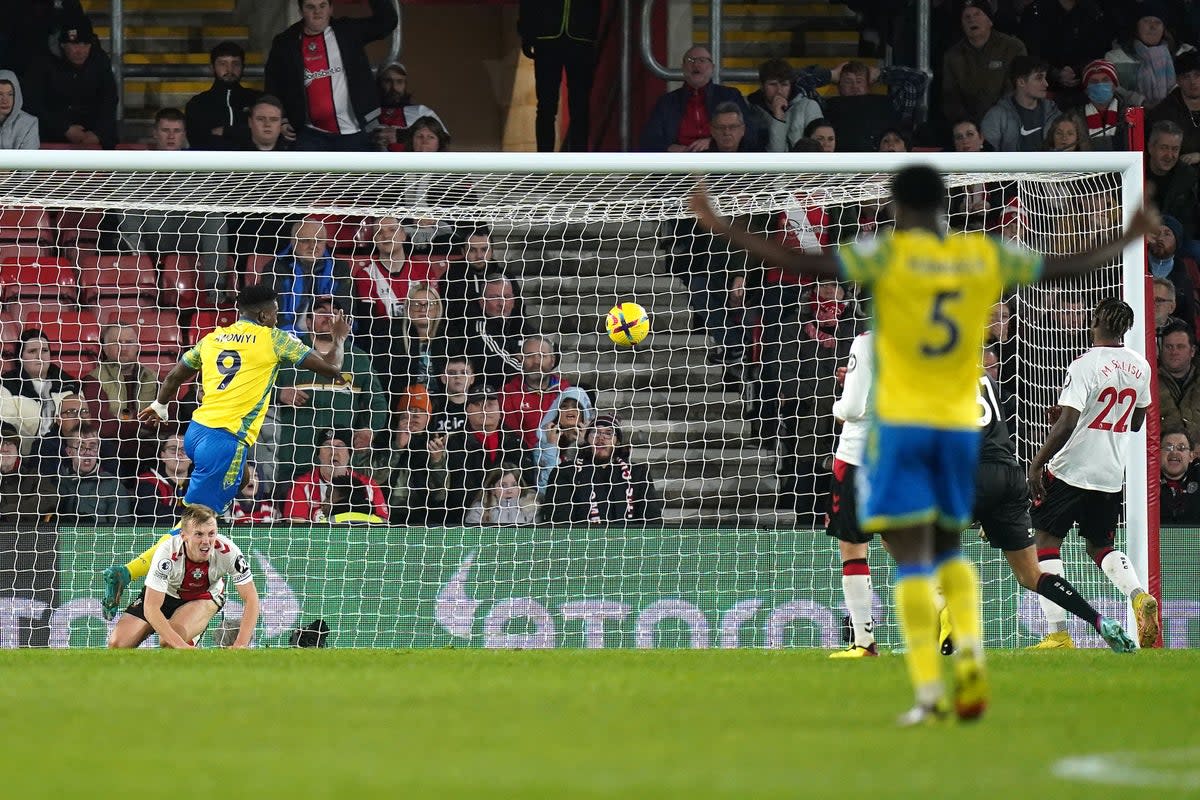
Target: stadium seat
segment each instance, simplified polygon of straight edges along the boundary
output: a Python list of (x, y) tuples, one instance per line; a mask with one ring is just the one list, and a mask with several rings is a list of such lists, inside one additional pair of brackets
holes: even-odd
[(371, 225), (368, 217), (344, 215), (328, 214), (311, 216), (307, 219), (324, 223), (329, 236), (330, 249), (337, 255), (348, 255), (360, 250), (370, 248), (372, 243)]
[(0, 243), (28, 242), (32, 243), (43, 242), (50, 243), (53, 238), (53, 227), (50, 216), (43, 208), (29, 206), (8, 208), (0, 210)]
[(6, 311), (0, 311), (0, 353), (9, 353), (13, 352), (21, 334), (23, 327), (19, 319)]
[(99, 322), (103, 326), (112, 323), (118, 315), (140, 308), (157, 308), (152, 299), (138, 297), (136, 305), (130, 298), (103, 298), (93, 300), (81, 307), (95, 313)]
[(2, 299), (9, 301), (55, 299), (72, 303), (78, 298), (79, 284), (75, 268), (67, 258), (43, 256), (0, 261), (0, 284), (4, 285)]
[(197, 307), (200, 302), (202, 293), (198, 292), (197, 287), (200, 283), (195, 256), (184, 254), (168, 254), (163, 256), (161, 265), (163, 292), (161, 302), (165, 305), (173, 305), (180, 309), (192, 309)]
[(35, 325), (25, 322), (23, 329), (39, 328), (50, 343), (54, 360), (66, 372), (74, 377), (81, 377), (88, 374), (94, 369), (100, 348), (100, 327), (98, 323), (80, 318)]
[(50, 257), (54, 254), (41, 243), (37, 242), (30, 243), (12, 243), (0, 244), (0, 262), (23, 259), (38, 259), (46, 257)]
[(245, 284), (257, 283), (261, 281), (263, 276), (269, 269), (271, 265), (275, 260), (275, 256), (266, 254), (253, 253), (246, 256), (245, 277)]
[(182, 340), (178, 312), (172, 309), (164, 309), (136, 307), (122, 310), (113, 317), (113, 323), (137, 326), (142, 355), (153, 356), (168, 352), (173, 358), (177, 357), (182, 345)]
[(57, 224), (58, 232), (58, 242), (60, 246), (74, 245), (79, 246), (87, 245), (94, 246), (100, 236), (103, 218), (103, 214), (96, 212), (88, 212), (71, 209), (67, 209), (62, 211)]
[(115, 255), (102, 255), (94, 253), (82, 253), (79, 257), (80, 281), (83, 293), (87, 299), (156, 297), (158, 292), (155, 264), (151, 258), (143, 254)]
[(239, 315), (236, 309), (222, 309), (220, 310), (200, 310), (193, 315), (187, 337), (187, 345), (195, 345), (205, 335), (218, 327), (222, 327), (230, 325), (237, 321)]
[(99, 327), (101, 323), (95, 311), (51, 302), (47, 303), (26, 303), (19, 304), (20, 318), (25, 328), (36, 327), (44, 329), (48, 326), (60, 325), (65, 326), (94, 326)]
[(157, 355), (147, 354), (146, 353), (140, 354), (138, 359), (139, 363), (154, 371), (162, 378), (178, 363), (181, 352), (178, 349), (174, 355), (165, 353)]
[(44, 150), (99, 150), (103, 149), (101, 145), (97, 144), (91, 144), (87, 145), (62, 142), (41, 142), (38, 148)]

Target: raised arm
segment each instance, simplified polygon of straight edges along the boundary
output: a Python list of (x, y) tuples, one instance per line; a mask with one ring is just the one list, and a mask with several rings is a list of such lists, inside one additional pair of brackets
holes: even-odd
[(312, 350), (299, 362), (299, 366), (331, 379), (340, 384), (346, 383), (342, 376), (342, 368), (344, 357), (344, 347), (346, 339), (350, 332), (350, 324), (342, 311), (338, 310), (335, 315), (333, 326), (331, 331), (335, 346), (328, 359)]
[(1092, 271), (1112, 262), (1117, 259), (1128, 245), (1149, 234), (1159, 232), (1162, 223), (1160, 213), (1153, 206), (1147, 205), (1136, 212), (1123, 232), (1105, 243), (1085, 252), (1064, 256), (1049, 256), (1045, 258), (1042, 279), (1051, 279), (1068, 277)]
[(814, 255), (788, 249), (763, 235), (753, 234), (743, 227), (734, 225), (717, 215), (712, 207), (707, 193), (702, 186), (696, 186), (689, 199), (689, 206), (700, 225), (716, 234), (725, 236), (735, 245), (768, 264), (791, 274), (819, 277), (837, 277), (839, 273), (838, 262), (831, 254), (824, 253)]

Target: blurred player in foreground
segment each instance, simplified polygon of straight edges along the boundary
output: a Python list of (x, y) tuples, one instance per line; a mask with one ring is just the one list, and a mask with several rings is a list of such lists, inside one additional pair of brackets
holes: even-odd
[(959, 553), (961, 531), (972, 521), (980, 437), (976, 395), (985, 330), (993, 305), (1004, 287), (1085, 273), (1119, 257), (1126, 246), (1157, 227), (1157, 214), (1139, 210), (1127, 230), (1089, 253), (1048, 259), (982, 233), (945, 234), (946, 187), (939, 173), (928, 166), (912, 166), (897, 172), (890, 186), (895, 229), (870, 241), (840, 247), (837, 253), (807, 254), (793, 251), (717, 216), (703, 190), (692, 193), (691, 208), (703, 226), (725, 236), (758, 258), (787, 272), (855, 281), (865, 286), (873, 297), (875, 397), (865, 465), (858, 482), (860, 521), (865, 532), (881, 532), (897, 563), (895, 601), (917, 703), (898, 720), (903, 726), (937, 722), (948, 715), (938, 644), (938, 618), (934, 603), (935, 574), (942, 587), (955, 631), (954, 709), (962, 720), (980, 717), (990, 697), (982, 644), (982, 612), (977, 569)]
[[(1133, 434), (1141, 429), (1151, 400), (1150, 388), (1151, 370), (1145, 359), (1121, 342), (1134, 323), (1133, 308), (1115, 297), (1099, 302), (1092, 316), (1092, 348), (1071, 363), (1058, 401), (1059, 415), (1028, 469), (1028, 484), (1034, 503), (1032, 519), (1041, 567), (1056, 576), (1065, 573), (1059, 549), (1065, 536), (1076, 523), (1090, 557), (1112, 582), (1133, 604), (1141, 648), (1155, 647), (1159, 636), (1158, 601), (1144, 589), (1127, 556), (1113, 547), (1121, 509), (1124, 478)], [(1063, 608), (1042, 596), (1041, 607), (1050, 629), (1040, 648), (1073, 648)]]
[(260, 610), (259, 598), (247, 560), (235, 543), (217, 533), (216, 513), (206, 506), (192, 505), (185, 509), (180, 520), (180, 535), (168, 537), (157, 546), (152, 557), (153, 563), (141, 594), (127, 609), (110, 634), (109, 648), (136, 648), (153, 633), (158, 633), (161, 647), (190, 649), (226, 601), (226, 576), (230, 577), (244, 605), (240, 626), (232, 648), (246, 648), (251, 644)]
[[(336, 346), (328, 361), (291, 334), (275, 328), (278, 315), (277, 291), (263, 285), (249, 285), (238, 294), (239, 319), (232, 325), (214, 330), (186, 352), (162, 382), (156, 400), (138, 414), (140, 420), (153, 425), (167, 420), (167, 403), (175, 398), (180, 387), (199, 372), (204, 390), (203, 402), (190, 421), (184, 440), (185, 449), (194, 464), (183, 502), (185, 506), (200, 504), (222, 514), (238, 492), (248, 451), (255, 442), (269, 406), (280, 364), (296, 364), (344, 385), (341, 369), (345, 342), (351, 327), (340, 310), (336, 315), (332, 332)], [(105, 591), (101, 606), (106, 620), (115, 615), (123, 591), (131, 580), (147, 575), (153, 555), (164, 539), (177, 532), (177, 528), (159, 539), (152, 547), (126, 564), (110, 567), (104, 571)]]

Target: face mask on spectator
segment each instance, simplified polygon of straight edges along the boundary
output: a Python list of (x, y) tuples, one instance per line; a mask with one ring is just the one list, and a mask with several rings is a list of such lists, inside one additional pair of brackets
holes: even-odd
[(1112, 99), (1114, 95), (1114, 85), (1108, 82), (1098, 82), (1087, 85), (1086, 89), (1086, 93), (1090, 101), (1096, 105), (1107, 105)]

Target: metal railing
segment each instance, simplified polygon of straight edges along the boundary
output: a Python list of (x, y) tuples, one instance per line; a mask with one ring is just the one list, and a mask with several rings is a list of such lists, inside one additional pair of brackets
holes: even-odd
[[(124, 78), (209, 78), (212, 74), (209, 64), (125, 64), (125, 23), (124, 0), (110, 0), (110, 53), (118, 94), (118, 119), (124, 116)], [(377, 69), (398, 60), (401, 51), (403, 18), (400, 0), (392, 0), (397, 16), (397, 24), (392, 33), (389, 52), (383, 61), (375, 65)], [(265, 65), (244, 65), (243, 76), (250, 78), (263, 78)]]
[[(722, 70), (721, 65), (722, 33), (722, 0), (709, 0), (709, 50), (714, 61), (713, 82), (719, 82), (723, 79), (734, 81), (758, 81), (758, 73), (756, 69), (734, 69)], [(640, 50), (643, 63), (652, 74), (665, 80), (676, 81), (684, 80), (682, 69), (670, 69), (660, 63), (654, 55), (652, 45), (652, 21), (656, 0), (643, 0), (640, 35)], [(626, 4), (634, 0), (625, 0)]]

